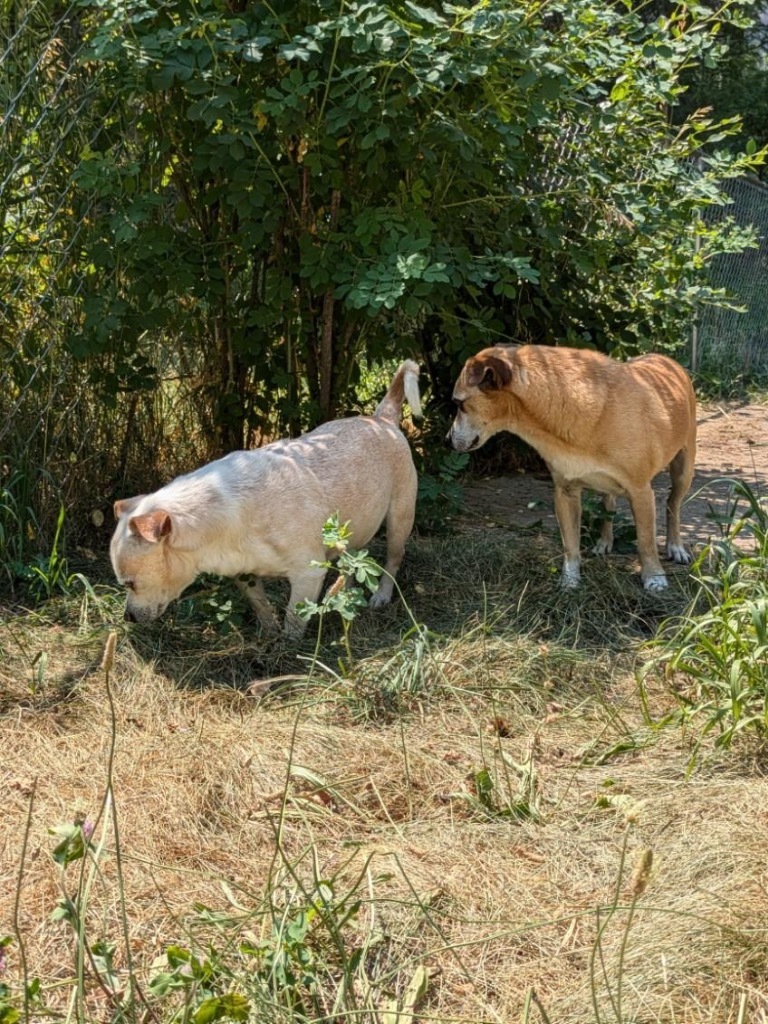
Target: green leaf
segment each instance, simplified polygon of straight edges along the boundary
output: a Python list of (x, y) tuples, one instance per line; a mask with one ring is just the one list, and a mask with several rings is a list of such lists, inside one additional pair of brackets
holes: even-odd
[(193, 1024), (211, 1024), (215, 1021), (223, 1020), (246, 1021), (250, 1013), (250, 1002), (242, 995), (235, 993), (230, 993), (223, 996), (214, 997), (204, 1000), (192, 1016)]

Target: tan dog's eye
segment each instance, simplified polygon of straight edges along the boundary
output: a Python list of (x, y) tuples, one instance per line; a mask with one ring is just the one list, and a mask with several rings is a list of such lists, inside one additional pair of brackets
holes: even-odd
[(124, 582), (124, 585), (127, 589), (131, 591), (135, 591), (135, 585), (134, 581), (129, 580)]
[(453, 398), (453, 403), (459, 412), (464, 412), (464, 400), (456, 399), (458, 398)]

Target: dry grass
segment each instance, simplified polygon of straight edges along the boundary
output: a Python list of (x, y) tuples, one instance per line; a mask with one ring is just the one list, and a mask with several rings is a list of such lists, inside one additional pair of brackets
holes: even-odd
[[(266, 645), (251, 627), (221, 636), (189, 609), (154, 629), (121, 631), (109, 685), (97, 663), (119, 605), (108, 591), (82, 623), (76, 601), (40, 617), (13, 616), (0, 641), (0, 744), (0, 937), (19, 929), (30, 975), (43, 979), (49, 1004), (63, 1011), (72, 990), (75, 945), (70, 927), (49, 917), (62, 895), (62, 871), (52, 860), (50, 827), (84, 815), (94, 821), (104, 798), (112, 739), (111, 694), (116, 722), (112, 784), (120, 831), (120, 861), (108, 816), (93, 838), (106, 837), (87, 907), (87, 936), (115, 941), (117, 967), (125, 972), (118, 880), (122, 876), (133, 966), (145, 985), (154, 962), (172, 942), (238, 965), (242, 938), (269, 939), (274, 908), (286, 914), (326, 879), (338, 901), (361, 903), (343, 930), (346, 950), (360, 950), (353, 986), (358, 1013), (333, 1002), (344, 968), (326, 930), (313, 931), (315, 969), (327, 1011), (310, 1019), (390, 1022), (370, 1009), (404, 994), (419, 965), (429, 977), (417, 1020), (491, 1022), (540, 1021), (576, 1024), (622, 1021), (720, 1024), (768, 1020), (768, 875), (766, 867), (768, 785), (756, 766), (739, 759), (709, 759), (688, 774), (690, 747), (677, 731), (653, 732), (642, 719), (632, 669), (638, 643), (687, 598), (683, 577), (661, 605), (641, 592), (626, 563), (590, 564), (579, 596), (552, 589), (557, 548), (489, 536), (460, 549), (453, 540), (415, 542), (402, 584), (414, 617), (432, 628), (417, 670), (409, 672), (417, 653), (402, 606), (356, 621), (352, 639), (359, 662), (351, 678), (334, 674), (340, 649), (330, 625), (315, 663), (311, 641), (300, 652)], [(630, 919), (632, 866), (643, 849), (653, 850), (653, 871)], [(110, 1017), (102, 995), (91, 984), (80, 1017), (95, 1021)], [(254, 679), (293, 677), (261, 697), (247, 688)], [(199, 905), (231, 915), (225, 928), (200, 918)], [(68, 867), (63, 884), (70, 897), (77, 888), (80, 861)], [(8, 950), (8, 976), (20, 975), (19, 948)], [(478, 797), (478, 775), (485, 768), (492, 788), (484, 801)], [(274, 1007), (253, 1020), (299, 1020)], [(653, 698), (658, 712), (667, 698), (661, 689)]]

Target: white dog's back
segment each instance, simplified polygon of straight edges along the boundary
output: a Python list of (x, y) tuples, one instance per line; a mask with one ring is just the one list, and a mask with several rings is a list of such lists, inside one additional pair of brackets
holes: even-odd
[[(156, 492), (115, 503), (118, 522), (110, 548), (115, 573), (128, 589), (127, 617), (150, 622), (202, 571), (237, 577), (286, 576), (292, 583), (286, 629), (297, 634), (302, 626), (293, 612), (298, 601), (316, 598), (324, 572), (311, 564), (324, 558), (321, 530), (332, 514), (349, 523), (354, 547), (366, 545), (386, 519), (387, 533), (387, 573), (371, 603), (384, 604), (391, 598), (393, 583), (414, 518), (417, 480), (408, 442), (398, 426), (404, 398), (419, 415), (418, 366), (408, 360), (401, 365), (374, 414), (329, 422), (296, 439), (280, 440), (257, 450), (234, 452), (170, 482)], [(262, 621), (269, 619), (265, 594), (258, 588), (247, 592)]]
[[(172, 515), (178, 525), (178, 545), (185, 547), (185, 534), (193, 534), (195, 546), (227, 533), (241, 537), (239, 544), (247, 543), (257, 517), (259, 536), (282, 548), (281, 535), (289, 546), (298, 531), (305, 539), (314, 534), (320, 551), (322, 527), (329, 516), (337, 512), (340, 522), (352, 521), (354, 546), (368, 543), (383, 521), (391, 499), (394, 482), (391, 473), (376, 472), (378, 468), (393, 461), (411, 461), (409, 444), (397, 426), (376, 417), (356, 417), (329, 422), (298, 438), (277, 441), (256, 450), (234, 452), (190, 474), (178, 478), (145, 499), (155, 508), (162, 507)], [(361, 489), (365, 494), (365, 502), (360, 501)], [(134, 512), (141, 514), (144, 510), (140, 505)]]

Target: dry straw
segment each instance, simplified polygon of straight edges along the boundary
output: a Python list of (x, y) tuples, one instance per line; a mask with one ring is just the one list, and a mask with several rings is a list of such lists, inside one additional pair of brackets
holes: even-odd
[[(652, 732), (638, 703), (630, 648), (653, 609), (632, 578), (600, 576), (605, 594), (589, 588), (570, 603), (553, 589), (543, 552), (515, 553), (493, 540), (458, 549), (440, 541), (417, 544), (401, 582), (415, 618), (433, 629), (409, 699), (387, 704), (411, 620), (398, 606), (354, 621), (350, 639), (355, 660), (348, 676), (338, 671), (340, 632), (329, 624), (322, 649), (268, 643), (250, 628), (220, 634), (203, 620), (170, 619), (151, 629), (113, 630), (121, 605), (109, 595), (90, 610), (93, 625), (83, 629), (78, 605), (60, 606), (55, 619), (19, 617), (4, 644), (0, 833), (0, 933), (18, 936), (7, 952), (9, 978), (41, 977), (49, 1007), (64, 1013), (73, 975), (66, 930), (49, 917), (60, 895), (48, 828), (83, 813), (93, 821), (108, 792), (113, 796), (104, 845), (88, 897), (87, 934), (114, 943), (119, 978), (132, 974), (143, 992), (170, 944), (206, 953), (216, 947), (233, 989), (256, 999), (238, 953), (247, 933), (274, 944), (293, 908), (309, 906), (323, 880), (354, 914), (315, 917), (307, 935), (325, 1015), (373, 1024), (378, 1010), (398, 1006), (423, 1021), (555, 1021), (561, 1024), (622, 1020), (720, 1024), (767, 1013), (768, 906), (763, 879), (768, 781), (747, 765), (723, 759), (688, 775), (688, 748), (678, 732)], [(535, 781), (536, 819), (504, 813), (519, 798), (520, 770)], [(480, 815), (472, 801), (479, 771), (488, 771), (496, 813)], [(48, 652), (48, 674), (31, 688), (31, 663), (40, 650)], [(85, 987), (85, 1013), (102, 1020), (96, 989)], [(255, 679), (277, 679), (271, 691), (252, 698), (245, 687)], [(622, 869), (622, 850), (639, 849), (635, 871)], [(660, 714), (668, 697), (650, 693), (651, 709)], [(591, 973), (597, 921), (605, 925)], [(231, 924), (212, 925), (200, 906)], [(270, 989), (270, 1000), (287, 998), (280, 986)]]

